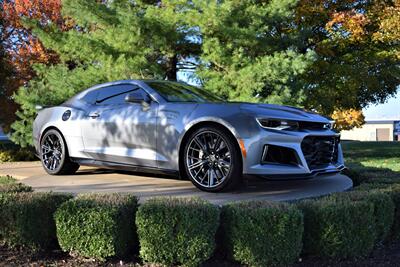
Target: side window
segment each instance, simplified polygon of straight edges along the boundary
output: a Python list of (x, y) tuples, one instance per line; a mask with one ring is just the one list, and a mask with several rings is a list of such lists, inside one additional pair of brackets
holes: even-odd
[(115, 105), (124, 104), (125, 102), (125, 98), (128, 93), (139, 90), (143, 90), (138, 87), (134, 85), (128, 84), (122, 84), (120, 85), (116, 85), (103, 88), (98, 90), (99, 91), (97, 96), (96, 103), (96, 104), (101, 105)]
[(97, 96), (98, 92), (98, 90), (92, 90), (94, 91), (90, 91), (84, 95), (81, 99), (83, 101), (90, 104), (94, 104), (96, 101)]

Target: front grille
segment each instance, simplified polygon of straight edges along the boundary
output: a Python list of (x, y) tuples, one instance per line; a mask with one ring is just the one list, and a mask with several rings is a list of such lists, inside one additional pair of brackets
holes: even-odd
[(333, 136), (308, 136), (303, 139), (301, 145), (302, 151), (305, 157), (307, 163), (310, 170), (313, 170), (327, 167), (329, 164), (333, 164), (337, 163), (338, 157), (338, 146), (340, 141), (339, 137)]

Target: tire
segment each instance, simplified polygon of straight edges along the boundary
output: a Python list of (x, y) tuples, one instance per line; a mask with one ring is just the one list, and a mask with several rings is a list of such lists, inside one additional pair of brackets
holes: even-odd
[(183, 166), (186, 174), (195, 186), (201, 190), (209, 192), (215, 192), (232, 190), (240, 183), (242, 176), (242, 163), (241, 154), (235, 140), (229, 132), (222, 127), (214, 126), (204, 126), (191, 133), (186, 141), (184, 149)]
[(60, 132), (54, 129), (46, 131), (41, 140), (40, 145), (40, 156), (43, 167), (48, 174), (55, 175), (74, 174), (78, 170), (80, 166), (76, 163), (71, 161), (69, 157), (68, 150), (64, 139)]

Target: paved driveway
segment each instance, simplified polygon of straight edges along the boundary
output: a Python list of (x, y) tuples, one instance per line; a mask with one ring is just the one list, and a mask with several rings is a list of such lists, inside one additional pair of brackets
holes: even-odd
[(325, 176), (320, 176), (314, 179), (293, 181), (268, 181), (256, 178), (249, 178), (242, 188), (236, 191), (227, 193), (209, 193), (203, 192), (194, 187), (190, 181), (180, 180), (176, 178), (152, 175), (152, 176), (129, 172), (120, 172), (109, 170), (87, 167), (81, 167), (76, 175), (54, 176), (48, 175), (42, 168), (40, 162), (18, 162), (16, 163), (6, 163), (0, 164), (0, 175), (11, 175), (25, 183), (31, 186), (37, 191), (72, 192), (72, 193), (95, 192), (130, 192), (140, 197), (140, 201), (145, 201), (147, 198), (155, 196), (171, 196), (182, 197), (197, 196), (219, 205), (229, 202), (243, 200), (268, 200), (279, 201), (292, 200), (329, 194), (329, 193), (343, 191), (352, 187), (352, 181), (347, 177), (341, 174)]

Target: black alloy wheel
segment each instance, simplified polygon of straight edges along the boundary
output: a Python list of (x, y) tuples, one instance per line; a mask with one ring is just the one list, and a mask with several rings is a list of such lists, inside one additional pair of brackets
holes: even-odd
[(208, 127), (203, 127), (193, 132), (188, 139), (184, 152), (184, 164), (187, 175), (196, 187), (204, 191), (215, 192), (232, 189), (236, 186), (241, 179), (242, 173), (242, 164), (240, 151), (235, 144), (236, 140), (222, 127), (210, 126)]
[(44, 134), (41, 140), (40, 147), (40, 156), (42, 164), (47, 173), (54, 175), (63, 174), (72, 174), (76, 172), (79, 168), (79, 164), (71, 161), (68, 155), (68, 150), (66, 145), (64, 139), (58, 131), (54, 129), (51, 129)]

